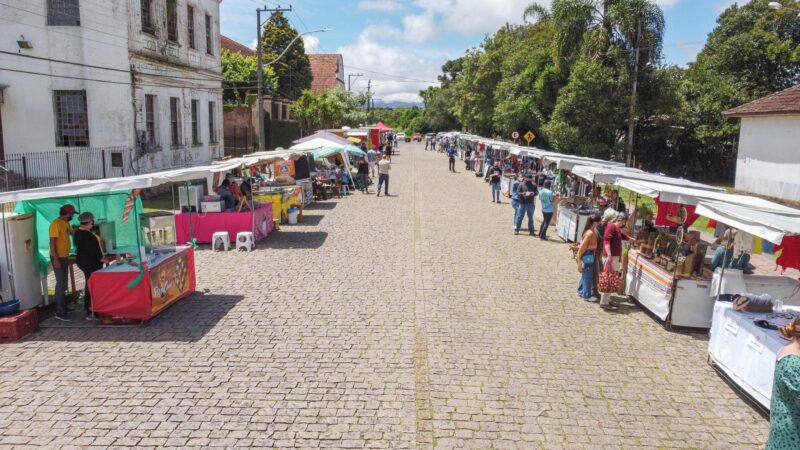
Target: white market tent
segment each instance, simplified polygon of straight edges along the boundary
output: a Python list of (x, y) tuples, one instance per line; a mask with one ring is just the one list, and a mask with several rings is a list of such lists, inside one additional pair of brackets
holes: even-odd
[(350, 145), (353, 143), (345, 139), (341, 139), (345, 143), (326, 137), (319, 137), (317, 138), (311, 139), (304, 142), (293, 145), (289, 150), (300, 151), (308, 151), (328, 147)]
[(690, 205), (697, 205), (703, 201), (720, 202), (740, 208), (769, 213), (797, 217), (800, 224), (800, 211), (789, 207), (756, 197), (744, 195), (732, 194), (724, 192), (705, 190), (650, 181), (623, 179), (618, 179), (614, 184), (643, 195), (654, 198), (658, 197), (660, 201)]
[(573, 167), (572, 172), (575, 175), (593, 182), (593, 183), (614, 184), (619, 180), (632, 180), (651, 181), (676, 186), (689, 187), (702, 190), (723, 192), (724, 189), (700, 183), (693, 182), (685, 179), (676, 178), (653, 174), (634, 169), (622, 167), (596, 166), (578, 165)]
[(728, 225), (776, 244), (781, 244), (785, 236), (792, 235), (800, 235), (800, 210), (792, 210), (796, 215), (778, 214), (727, 203), (711, 201), (702, 201), (697, 205), (696, 213)]
[[(575, 155), (568, 155), (549, 152), (549, 153), (543, 155), (543, 161), (545, 165), (556, 164), (557, 169), (572, 171), (575, 166), (585, 165), (599, 167), (624, 167), (624, 163), (603, 160), (592, 158), (582, 157)], [(627, 170), (643, 173), (641, 170), (628, 168)]]
[(313, 134), (294, 141), (293, 140), (293, 144), (300, 144), (316, 139), (324, 139), (338, 145), (347, 145), (352, 143), (352, 142), (330, 131), (323, 130), (325, 131), (319, 131)]

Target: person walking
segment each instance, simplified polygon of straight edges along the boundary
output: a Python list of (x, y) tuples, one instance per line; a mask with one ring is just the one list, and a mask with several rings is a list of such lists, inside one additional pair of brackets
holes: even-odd
[(92, 274), (103, 267), (103, 252), (100, 243), (100, 239), (95, 233), (91, 231), (94, 224), (94, 215), (90, 212), (84, 212), (78, 218), (80, 224), (79, 228), (75, 230), (73, 239), (76, 250), (76, 262), (80, 270), (83, 272), (85, 281), (84, 300), (86, 320), (92, 320), (92, 305), (91, 292), (89, 288), (89, 281)]
[(538, 194), (542, 209), (543, 221), (540, 228), (539, 237), (542, 240), (548, 240), (547, 231), (553, 215), (554, 209), (553, 203), (554, 195), (550, 189), (551, 185), (551, 181), (545, 181), (542, 189)]
[(385, 183), (385, 188), (384, 192), (386, 196), (390, 195), (388, 191), (389, 189), (389, 172), (391, 168), (391, 163), (388, 157), (384, 155), (380, 162), (378, 164), (378, 179), (377, 196), (379, 197), (381, 193), (382, 188)]
[(378, 152), (374, 149), (370, 149), (367, 153), (367, 159), (370, 169), (371, 176), (374, 178), (375, 176), (379, 156)]
[(514, 214), (512, 222), (512, 226), (515, 231), (518, 229), (516, 225), (517, 221), (517, 217), (519, 213), (519, 195), (517, 191), (519, 185), (523, 179), (522, 174), (517, 174), (511, 186), (511, 204), (514, 211)]
[(520, 230), (522, 221), (525, 215), (527, 214), (528, 222), (528, 231), (531, 236), (535, 235), (534, 221), (533, 219), (535, 207), (535, 198), (538, 193), (537, 188), (533, 182), (530, 175), (525, 175), (524, 179), (517, 187), (517, 192), (519, 204), (515, 224), (515, 235), (518, 235)]
[(791, 323), (780, 328), (780, 334), (791, 341), (778, 352), (775, 367), (770, 412), (770, 430), (765, 450), (797, 449), (800, 445), (800, 317)]
[(69, 222), (74, 218), (75, 210), (74, 205), (66, 204), (59, 209), (59, 216), (51, 223), (49, 228), (50, 248), (50, 256), (55, 276), (55, 300), (56, 310), (55, 319), (62, 321), (69, 321), (67, 314), (72, 311), (66, 307), (66, 295), (68, 271), (68, 259), (71, 247), (70, 238), (75, 232)]
[(358, 179), (361, 191), (366, 194), (369, 194), (368, 190), (369, 180), (369, 164), (366, 158), (362, 157), (359, 161), (357, 168)]
[(392, 157), (392, 147), (390, 143), (387, 143), (384, 147), (384, 155), (391, 163)]
[(448, 148), (447, 152), (449, 161), (449, 171), (453, 173), (455, 173), (455, 155), (456, 151), (454, 147), (455, 146), (450, 145)]
[(492, 201), (500, 204), (500, 185), (502, 174), (503, 173), (499, 161), (495, 161), (494, 165), (489, 169), (488, 174), (492, 192)]
[(425, 140), (425, 149), (426, 151), (430, 149), (429, 148), (430, 141), (427, 137)]
[[(603, 269), (605, 273), (611, 273), (620, 274), (621, 270), (621, 266), (620, 262), (622, 251), (622, 240), (634, 241), (636, 240), (629, 236), (623, 231), (627, 218), (627, 214), (613, 212), (615, 215), (614, 219), (605, 228), (603, 243), (605, 260)], [(612, 309), (618, 306), (617, 302), (611, 300), (612, 293), (604, 291), (601, 295), (600, 306), (605, 309)]]
[(581, 242), (578, 250), (576, 254), (576, 259), (581, 276), (577, 292), (582, 299), (589, 301), (593, 300), (594, 288), (594, 278), (595, 258), (597, 254), (598, 241), (595, 229), (599, 221), (597, 216), (593, 215), (589, 217), (583, 233)]

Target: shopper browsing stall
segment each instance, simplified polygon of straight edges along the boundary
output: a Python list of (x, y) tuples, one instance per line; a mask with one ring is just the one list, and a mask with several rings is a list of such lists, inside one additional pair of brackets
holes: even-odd
[(75, 230), (73, 238), (76, 250), (76, 261), (79, 268), (83, 272), (85, 281), (84, 301), (86, 316), (86, 320), (92, 320), (91, 311), (91, 292), (89, 288), (89, 280), (92, 274), (103, 267), (103, 252), (100, 243), (100, 238), (92, 230), (94, 224), (94, 215), (90, 212), (83, 212), (78, 219), (80, 223), (79, 229)]
[[(609, 214), (615, 214), (613, 221), (608, 224), (605, 230), (604, 239), (604, 254), (605, 258), (604, 265), (604, 273), (612, 277), (618, 277), (621, 271), (621, 265), (620, 261), (622, 252), (622, 241), (636, 241), (623, 231), (628, 218), (626, 214), (612, 212)], [(612, 292), (607, 289), (601, 295), (600, 306), (605, 309), (609, 309), (617, 306), (616, 302), (612, 302), (611, 298)]]
[(525, 215), (527, 215), (528, 221), (528, 231), (532, 237), (535, 233), (534, 222), (533, 218), (535, 207), (535, 199), (538, 193), (538, 191), (534, 183), (533, 183), (530, 175), (526, 175), (521, 183), (517, 187), (517, 192), (519, 204), (516, 217), (515, 226), (515, 235), (519, 234), (522, 221)]
[(791, 342), (782, 348), (777, 355), (770, 409), (770, 431), (765, 450), (796, 449), (800, 444), (800, 317), (790, 324), (780, 328), (781, 335), (787, 339), (791, 339)]
[(492, 201), (500, 204), (501, 180), (503, 171), (500, 167), (500, 161), (495, 161), (494, 165), (490, 168), (488, 172), (489, 180), (491, 185), (492, 193)]
[(59, 211), (59, 217), (54, 220), (49, 227), (50, 249), (50, 253), (51, 263), (53, 267), (56, 281), (55, 286), (55, 296), (56, 312), (55, 319), (63, 321), (68, 321), (67, 314), (69, 311), (66, 306), (66, 295), (68, 271), (68, 259), (71, 247), (70, 238), (75, 232), (69, 222), (73, 219), (75, 212), (74, 206), (67, 204), (61, 207)]
[(543, 189), (538, 194), (540, 202), (542, 207), (543, 221), (540, 228), (539, 237), (542, 240), (547, 240), (547, 230), (552, 219), (554, 211), (553, 201), (554, 199), (554, 194), (550, 189), (551, 185), (551, 181), (545, 181)]
[(595, 229), (600, 220), (598, 216), (591, 215), (588, 219), (579, 248), (576, 255), (576, 259), (581, 276), (577, 292), (581, 298), (588, 301), (592, 300), (594, 291), (594, 277), (595, 259), (597, 256), (598, 240)]

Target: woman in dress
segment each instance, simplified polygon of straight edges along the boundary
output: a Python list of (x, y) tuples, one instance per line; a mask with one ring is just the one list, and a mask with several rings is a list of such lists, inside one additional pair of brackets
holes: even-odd
[(595, 232), (595, 228), (599, 220), (597, 216), (593, 215), (588, 218), (584, 231), (580, 246), (576, 254), (576, 259), (578, 266), (578, 270), (581, 274), (580, 282), (577, 291), (579, 296), (585, 300), (589, 301), (593, 299), (593, 295), (595, 260), (597, 256), (598, 238)]
[(781, 328), (780, 333), (792, 341), (779, 351), (776, 362), (770, 412), (770, 431), (765, 450), (771, 450), (796, 449), (800, 448), (800, 317), (792, 323)]

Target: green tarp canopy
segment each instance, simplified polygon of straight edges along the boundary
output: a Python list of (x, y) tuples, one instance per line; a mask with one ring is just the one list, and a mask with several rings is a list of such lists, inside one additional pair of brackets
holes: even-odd
[(327, 147), (314, 151), (313, 154), (314, 159), (321, 159), (325, 158), (341, 153), (343, 149), (347, 151), (351, 155), (359, 157), (366, 157), (366, 153), (360, 149), (354, 146), (351, 145), (347, 146), (341, 146)]
[(116, 240), (114, 244), (116, 249), (129, 253), (135, 253), (139, 245), (138, 234), (138, 215), (143, 212), (142, 202), (137, 195), (134, 207), (124, 225), (121, 221), (126, 200), (131, 191), (119, 191), (106, 193), (90, 194), (77, 196), (30, 200), (17, 202), (15, 212), (20, 213), (34, 213), (36, 228), (34, 235), (34, 245), (37, 250), (34, 256), (41, 273), (46, 275), (50, 259), (49, 238), (49, 227), (52, 221), (58, 217), (60, 207), (66, 204), (72, 204), (77, 211), (72, 222), (73, 227), (79, 226), (77, 219), (81, 212), (91, 212), (95, 217), (96, 224), (103, 221), (115, 222)]

